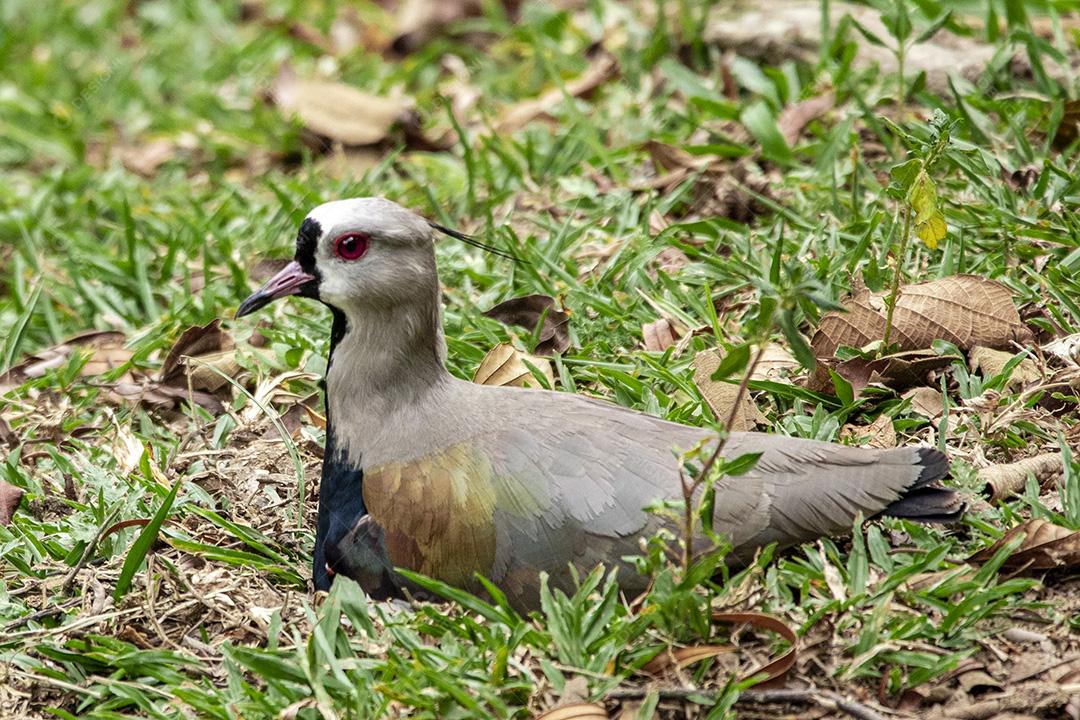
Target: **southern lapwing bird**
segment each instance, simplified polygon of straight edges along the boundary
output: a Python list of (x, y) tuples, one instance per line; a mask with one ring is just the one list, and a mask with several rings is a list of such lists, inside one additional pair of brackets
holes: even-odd
[[(644, 589), (646, 581), (621, 559), (640, 552), (639, 538), (656, 532), (669, 520), (642, 509), (663, 498), (681, 498), (678, 452), (716, 435), (709, 430), (672, 423), (596, 399), (564, 392), (477, 385), (454, 377), (446, 369), (433, 233), (439, 230), (467, 240), (385, 199), (359, 198), (326, 203), (314, 209), (300, 225), (294, 260), (239, 306), (238, 318), (289, 294), (316, 299), (331, 308), (333, 320), (326, 384), (327, 432), (313, 567), (315, 588), (328, 589), (335, 574), (350, 576), (376, 598), (399, 594), (408, 584), (395, 568), (406, 568), (469, 590), (478, 590), (477, 573), (493, 581), (520, 610), (538, 606), (539, 573), (548, 572), (552, 586), (573, 589), (571, 565), (581, 574), (601, 563), (619, 569), (619, 581), (628, 595)], [(964, 509), (956, 493), (938, 484), (948, 472), (946, 456), (930, 448), (866, 449), (760, 433), (731, 433), (724, 456), (762, 453), (755, 467), (745, 475), (724, 478), (716, 488), (714, 529), (730, 538), (735, 560), (748, 561), (755, 549), (773, 542), (785, 546), (850, 531), (855, 517), (884, 514), (930, 521), (951, 520)]]

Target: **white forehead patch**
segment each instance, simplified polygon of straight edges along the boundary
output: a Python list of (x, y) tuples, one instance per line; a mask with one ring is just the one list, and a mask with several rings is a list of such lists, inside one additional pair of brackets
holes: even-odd
[(318, 222), (324, 235), (335, 234), (345, 231), (356, 231), (387, 236), (406, 236), (410, 233), (421, 232), (426, 233), (430, 232), (426, 221), (392, 201), (377, 197), (365, 197), (333, 201), (321, 204), (309, 212), (307, 217)]

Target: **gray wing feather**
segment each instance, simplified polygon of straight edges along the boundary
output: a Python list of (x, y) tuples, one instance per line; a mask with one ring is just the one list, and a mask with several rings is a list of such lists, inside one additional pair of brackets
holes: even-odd
[[(495, 424), (478, 440), (498, 477), (509, 478), (527, 489), (533, 512), (522, 514), (521, 502), (514, 512), (497, 513), (499, 541), (496, 574), (513, 574), (516, 569), (549, 572), (556, 584), (568, 584), (567, 562), (587, 571), (591, 560), (603, 558), (609, 563), (638, 551), (638, 536), (658, 530), (663, 521), (642, 509), (660, 499), (681, 497), (677, 453), (713, 435), (709, 430), (675, 424), (600, 401), (570, 394), (512, 390), (516, 423)], [(918, 449), (875, 450), (759, 433), (731, 433), (723, 454), (730, 459), (745, 453), (762, 453), (757, 465), (746, 475), (723, 478), (717, 488), (714, 529), (731, 537), (737, 561), (749, 559), (756, 548), (774, 542), (784, 546), (846, 532), (859, 512), (867, 518), (880, 512), (914, 486), (922, 471)]]

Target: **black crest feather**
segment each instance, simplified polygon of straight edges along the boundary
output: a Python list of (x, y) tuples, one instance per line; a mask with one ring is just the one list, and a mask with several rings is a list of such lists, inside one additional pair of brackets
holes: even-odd
[(517, 257), (507, 252), (485, 243), (473, 237), (452, 229), (429, 221), (429, 225), (434, 229), (444, 234), (467, 244), (498, 256), (513, 260), (518, 261)]

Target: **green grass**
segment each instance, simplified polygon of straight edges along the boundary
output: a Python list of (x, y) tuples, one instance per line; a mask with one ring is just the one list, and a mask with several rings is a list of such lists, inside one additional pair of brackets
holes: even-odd
[[(572, 348), (555, 362), (558, 384), (677, 421), (705, 425), (716, 420), (691, 381), (695, 351), (768, 337), (792, 347), (860, 276), (873, 291), (889, 287), (901, 209), (879, 179), (911, 149), (886, 119), (925, 141), (933, 108), (957, 121), (951, 145), (933, 171), (950, 235), (935, 252), (913, 242), (900, 268), (909, 282), (968, 272), (1001, 281), (1066, 334), (1079, 330), (1080, 154), (1051, 142), (1067, 105), (1080, 91), (1074, 78), (1057, 79), (1058, 56), (1077, 57), (1077, 30), (1065, 27), (1050, 41), (1033, 34), (1029, 23), (1076, 9), (1076, 3), (920, 2), (912, 11), (916, 34), (948, 7), (975, 37), (990, 8), (1008, 25), (991, 42), (1028, 60), (1031, 77), (1014, 75), (1004, 61), (936, 96), (911, 72), (904, 106), (894, 104), (899, 80), (844, 61), (861, 36), (833, 10), (831, 46), (817, 64), (733, 62), (734, 100), (721, 87), (722, 51), (706, 39), (706, 4), (690, 3), (660, 24), (653, 3), (590, 2), (576, 15), (529, 1), (514, 24), (496, 12), (460, 23), (474, 38), (452, 33), (397, 61), (362, 46), (330, 63), (284, 28), (291, 18), (326, 30), (336, 13), (335, 3), (272, 2), (267, 11), (286, 20), (270, 28), (242, 21), (237, 3), (77, 3), (15, 0), (0, 6), (0, 360), (4, 366), (89, 328), (122, 330), (136, 370), (154, 373), (182, 330), (220, 318), (238, 341), (248, 389), (290, 370), (310, 373), (284, 383), (296, 395), (310, 396), (325, 366), (328, 313), (305, 301), (276, 304), (264, 353), (245, 345), (255, 323), (227, 319), (254, 284), (248, 273), (260, 258), (288, 256), (298, 221), (319, 201), (381, 194), (520, 256), (515, 263), (445, 239), (438, 246), (451, 370), (469, 378), (490, 346), (516, 333), (481, 314), (504, 298), (531, 293), (555, 295), (571, 313)], [(25, 712), (66, 717), (380, 717), (530, 717), (580, 675), (599, 699), (667, 644), (697, 639), (708, 602), (775, 612), (809, 640), (826, 642), (830, 684), (871, 698), (881, 677), (887, 698), (938, 681), (1014, 616), (1039, 614), (1054, 627), (1077, 623), (1076, 607), (1037, 580), (999, 575), (993, 562), (971, 572), (963, 561), (1025, 516), (1051, 513), (1057, 492), (978, 509), (956, 528), (925, 527), (889, 520), (871, 523), (849, 541), (824, 542), (763, 559), (736, 579), (708, 581), (707, 563), (688, 581), (656, 552), (641, 562), (659, 579), (642, 612), (631, 612), (599, 573), (572, 599), (554, 595), (533, 618), (440, 587), (461, 609), (374, 603), (343, 581), (321, 602), (306, 592), (313, 527), (311, 501), (323, 433), (306, 421), (293, 446), (282, 443), (263, 413), (241, 427), (250, 396), (237, 391), (225, 415), (188, 407), (158, 412), (111, 402), (107, 386), (129, 367), (98, 377), (79, 376), (83, 353), (3, 395), (0, 407), (14, 434), (0, 477), (28, 493), (12, 525), (0, 528), (0, 656), (7, 667), (5, 701)], [(362, 177), (334, 178), (302, 140), (300, 129), (261, 100), (286, 58), (302, 77), (323, 72), (375, 94), (401, 89), (416, 99), (425, 131), (457, 133), (448, 152), (413, 151), (394, 133), (381, 163)], [(902, 444), (936, 438), (937, 429), (892, 392), (873, 392), (848, 404), (780, 381), (750, 384), (773, 432), (837, 440), (841, 425), (890, 417)], [(646, 142), (682, 147), (700, 157), (743, 157), (771, 174), (752, 220), (695, 216), (695, 173), (668, 193), (637, 189), (654, 174)], [(1059, 431), (1075, 438), (1076, 398), (1066, 390), (1054, 415), (1031, 408), (991, 435), (977, 413), (954, 413), (943, 445), (956, 457), (956, 481), (973, 490), (973, 447), (997, 462), (1057, 446)], [(621, 74), (586, 99), (567, 99), (542, 120), (506, 136), (489, 130), (502, 108), (578, 77), (607, 25)], [(832, 88), (837, 106), (789, 148), (775, 127), (782, 108)], [(447, 114), (443, 53), (459, 56), (480, 99), (462, 127)], [(149, 180), (126, 171), (112, 152), (152, 137), (176, 141), (176, 152)], [(658, 318), (658, 309), (699, 332), (678, 353), (641, 350), (641, 325)], [(690, 674), (703, 687), (702, 714), (723, 718), (740, 690), (703, 668)], [(998, 385), (958, 364), (948, 371), (953, 405)], [(152, 517), (166, 509), (157, 545), (136, 526), (105, 533), (116, 521)], [(669, 246), (685, 252), (690, 264), (671, 274), (655, 271), (655, 256)], [(1026, 192), (1009, 190), (1000, 174), (1032, 165), (1039, 178)], [(360, 15), (385, 36), (390, 16), (368, 7)], [(1075, 525), (1076, 473), (1070, 473), (1064, 515)], [(1016, 397), (1002, 390), (993, 413)]]

